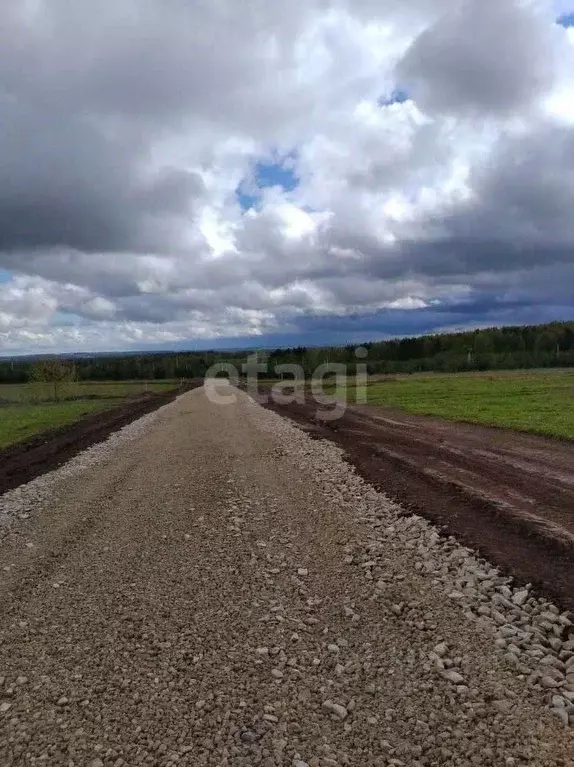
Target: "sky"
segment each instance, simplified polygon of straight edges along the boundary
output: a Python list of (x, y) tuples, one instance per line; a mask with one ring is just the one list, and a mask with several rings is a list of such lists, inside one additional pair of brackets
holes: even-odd
[(447, 330), (574, 319), (574, 0), (290, 0), (99, 0), (0, 0), (0, 354), (339, 343)]

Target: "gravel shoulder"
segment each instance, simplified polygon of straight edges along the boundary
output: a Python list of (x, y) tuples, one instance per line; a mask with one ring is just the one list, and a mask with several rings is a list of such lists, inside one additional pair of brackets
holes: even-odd
[[(16, 503), (27, 505), (26, 517), (7, 527), (0, 547), (0, 764), (4, 765), (128, 766), (136, 765), (210, 765), (222, 767), (418, 765), (571, 765), (572, 731), (568, 726), (574, 695), (574, 648), (568, 616), (513, 584), (452, 539), (444, 541), (427, 521), (405, 513), (355, 473), (334, 444), (312, 440), (288, 421), (254, 403), (244, 393), (225, 388), (236, 401), (216, 406), (200, 388), (165, 406), (129, 438), (115, 442), (85, 466), (37, 480), (30, 494), (21, 487)], [(14, 509), (14, 497), (3, 496), (0, 503)]]
[[(86, 449), (105, 440), (109, 435), (169, 402), (181, 393), (181, 389), (174, 389), (170, 391), (131, 398), (121, 404), (97, 413), (83, 417), (72, 424), (45, 432), (6, 448), (0, 449), (0, 494), (11, 490), (61, 466)], [(186, 383), (189, 388), (195, 388), (201, 384), (200, 379)]]

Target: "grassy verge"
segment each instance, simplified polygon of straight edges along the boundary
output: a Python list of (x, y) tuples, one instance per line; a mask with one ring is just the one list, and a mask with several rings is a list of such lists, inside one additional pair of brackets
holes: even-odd
[[(574, 439), (574, 371), (566, 370), (549, 371), (524, 371), (477, 374), (447, 374), (396, 376), (380, 381), (370, 383), (367, 390), (368, 402), (375, 405), (386, 405), (409, 413), (434, 416), (447, 419), (509, 428), (563, 438)], [(354, 400), (352, 387), (348, 393), (350, 402)]]
[(61, 389), (59, 402), (48, 401), (52, 393), (51, 386), (43, 384), (0, 385), (0, 448), (4, 448), (51, 429), (68, 425), (86, 415), (104, 410), (119, 405), (127, 399), (149, 392), (159, 393), (174, 389), (180, 381), (163, 381), (146, 383), (141, 381), (125, 382), (84, 382), (72, 383)]
[(0, 408), (0, 448), (9, 446), (50, 429), (68, 425), (85, 415), (103, 410), (117, 404), (117, 400), (100, 399), (89, 401), (69, 401), (61, 403), (48, 403), (36, 405), (21, 405)]

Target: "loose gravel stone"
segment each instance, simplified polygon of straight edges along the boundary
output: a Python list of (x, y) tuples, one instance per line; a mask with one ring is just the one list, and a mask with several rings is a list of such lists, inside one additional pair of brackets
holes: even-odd
[(448, 670), (443, 673), (444, 678), (456, 685), (461, 685), (464, 681), (464, 677), (457, 672), (453, 670)]
[(323, 702), (323, 708), (334, 715), (338, 719), (343, 720), (348, 716), (348, 711), (346, 707), (342, 705), (333, 702), (329, 700)]

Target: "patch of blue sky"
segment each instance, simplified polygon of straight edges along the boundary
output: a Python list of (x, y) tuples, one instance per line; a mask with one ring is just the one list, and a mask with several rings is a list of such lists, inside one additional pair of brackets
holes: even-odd
[(293, 168), (285, 164), (269, 163), (264, 163), (258, 162), (255, 168), (255, 179), (258, 187), (263, 188), (268, 187), (279, 186), (288, 192), (292, 191), (297, 187), (299, 180)]
[(283, 155), (273, 151), (268, 158), (258, 160), (252, 168), (249, 178), (243, 179), (236, 189), (236, 197), (241, 207), (244, 211), (258, 206), (262, 197), (262, 191), (267, 188), (278, 187), (287, 192), (294, 191), (300, 182), (295, 169), (297, 154), (294, 150)]
[(9, 272), (5, 270), (0, 269), (0, 284), (4, 284), (10, 282), (12, 279), (12, 274)]
[(389, 93), (385, 94), (378, 99), (379, 106), (389, 106), (396, 103), (402, 104), (411, 99), (409, 92), (405, 89), (400, 87), (394, 89)]
[(564, 14), (557, 18), (557, 23), (561, 26), (568, 28), (570, 27), (574, 27), (574, 10), (568, 13)]
[(237, 187), (235, 194), (241, 208), (244, 212), (257, 207), (260, 197), (255, 195), (247, 194), (241, 191), (241, 185)]

